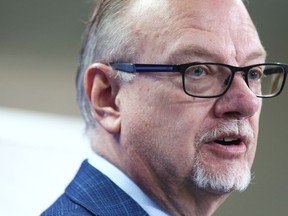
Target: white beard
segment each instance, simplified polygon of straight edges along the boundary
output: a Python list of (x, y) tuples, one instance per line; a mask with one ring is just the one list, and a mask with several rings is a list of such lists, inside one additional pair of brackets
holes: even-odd
[(244, 168), (240, 167), (238, 163), (230, 164), (225, 167), (226, 170), (209, 170), (200, 160), (196, 159), (196, 161), (193, 172), (193, 180), (197, 187), (206, 189), (211, 190), (217, 193), (225, 193), (230, 192), (235, 190), (240, 191), (244, 191), (248, 186), (251, 180), (251, 174), (250, 169), (247, 162), (245, 163)]
[[(235, 161), (223, 162), (223, 164), (219, 165), (218, 169), (216, 170), (209, 166), (209, 164), (203, 162), (200, 152), (198, 151), (194, 162), (192, 175), (192, 179), (197, 187), (209, 190), (218, 193), (227, 193), (235, 190), (240, 191), (244, 191), (248, 186), (251, 180), (251, 173), (248, 161), (246, 160), (241, 162), (239, 161)], [(253, 137), (253, 131), (250, 126), (246, 123), (242, 123), (238, 121), (231, 121), (231, 122), (220, 125), (213, 129), (201, 135), (196, 141), (196, 149), (199, 149), (199, 146), (204, 143), (208, 140), (212, 140), (217, 137), (217, 134), (224, 133), (245, 134), (251, 141)]]

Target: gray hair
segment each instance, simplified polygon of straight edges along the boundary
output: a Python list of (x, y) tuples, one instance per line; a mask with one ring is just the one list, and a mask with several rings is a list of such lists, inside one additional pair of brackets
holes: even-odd
[[(88, 23), (83, 36), (83, 43), (81, 48), (80, 59), (76, 79), (77, 95), (77, 99), (81, 114), (86, 123), (86, 129), (93, 128), (96, 126), (96, 121), (93, 116), (93, 112), (91, 109), (90, 103), (87, 97), (84, 84), (84, 75), (89, 66), (95, 62), (99, 62), (108, 64), (111, 62), (132, 62), (134, 58), (135, 54), (133, 43), (134, 38), (131, 35), (131, 30), (130, 26), (131, 22), (127, 19), (125, 19), (125, 13), (131, 0), (98, 0), (94, 11)], [(118, 73), (117, 78), (124, 80), (130, 80), (129, 74), (123, 73)]]

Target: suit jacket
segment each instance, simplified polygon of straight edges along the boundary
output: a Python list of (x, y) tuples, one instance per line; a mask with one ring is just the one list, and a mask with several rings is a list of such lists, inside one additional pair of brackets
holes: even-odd
[(89, 164), (86, 159), (82, 164), (78, 172), (63, 194), (58, 198), (54, 204), (41, 214), (41, 216), (89, 216), (93, 215), (108, 216), (148, 216), (148, 214), (127, 194), (123, 191), (106, 176)]

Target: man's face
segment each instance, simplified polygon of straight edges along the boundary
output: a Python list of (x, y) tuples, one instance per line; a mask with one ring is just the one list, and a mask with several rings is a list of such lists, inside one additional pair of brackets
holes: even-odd
[[(176, 191), (180, 188), (184, 189), (203, 188), (211, 192), (222, 193), (245, 189), (250, 180), (250, 170), (255, 154), (258, 130), (258, 124), (261, 106), (261, 100), (252, 93), (246, 84), (241, 73), (236, 73), (231, 87), (223, 97), (208, 99), (194, 98), (185, 94), (182, 87), (181, 73), (141, 73), (131, 82), (123, 84), (119, 95), (121, 119), (121, 142), (127, 155), (127, 172), (136, 182), (149, 190), (149, 182), (156, 184), (164, 190)], [(174, 1), (161, 0), (148, 2), (143, 0), (133, 5), (129, 15), (135, 16), (135, 23), (133, 31), (137, 40), (138, 56), (134, 63), (179, 64), (194, 62), (215, 62), (228, 64), (236, 66), (245, 66), (265, 62), (265, 55), (256, 31), (242, 3), (236, 0), (194, 1), (190, 0)], [(147, 18), (148, 10), (152, 15)]]

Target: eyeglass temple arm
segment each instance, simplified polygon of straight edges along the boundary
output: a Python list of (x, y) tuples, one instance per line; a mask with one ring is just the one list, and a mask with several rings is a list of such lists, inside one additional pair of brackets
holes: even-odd
[(118, 70), (129, 73), (142, 72), (172, 72), (179, 71), (179, 65), (166, 65), (162, 64), (158, 65), (154, 64), (141, 64), (123, 63), (113, 63), (109, 65), (116, 70)]
[[(265, 69), (265, 74), (263, 75), (268, 75), (280, 73), (274, 68), (267, 68), (269, 69)], [(287, 73), (288, 71), (288, 65), (284, 64), (279, 64), (278, 66), (282, 67), (283, 69), (284, 67), (284, 72)]]
[[(279, 74), (279, 70), (275, 70), (275, 68), (270, 68), (272, 69), (267, 69), (264, 71), (264, 75), (278, 74)], [(285, 70), (286, 72), (286, 69)]]

